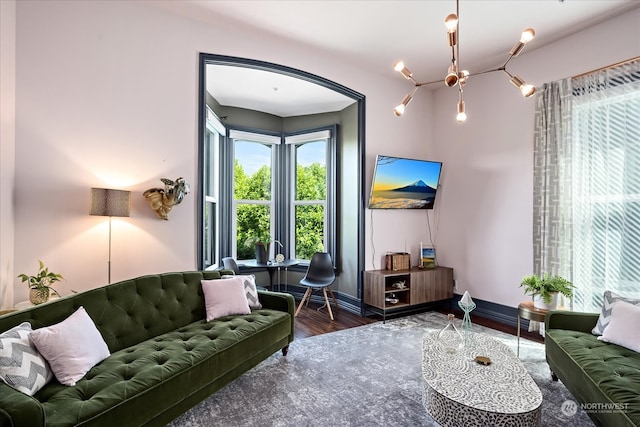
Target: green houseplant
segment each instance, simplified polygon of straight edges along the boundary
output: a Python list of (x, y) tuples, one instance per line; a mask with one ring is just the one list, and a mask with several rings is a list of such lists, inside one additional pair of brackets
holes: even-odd
[(51, 272), (40, 259), (39, 262), (39, 268), (36, 274), (31, 276), (25, 274), (21, 274), (17, 276), (19, 278), (29, 286), (30, 292), (29, 298), (32, 303), (37, 305), (46, 302), (49, 298), (51, 292), (59, 296), (59, 293), (50, 285), (63, 279), (63, 275)]
[[(561, 276), (553, 275), (553, 276), (543, 273), (542, 277), (535, 275), (524, 276), (519, 287), (524, 287), (525, 293), (532, 296), (535, 304), (538, 299), (548, 306), (535, 305), (540, 308), (555, 308), (554, 305), (557, 305), (557, 295), (561, 294), (569, 298), (573, 297), (573, 291), (574, 285), (569, 281)], [(556, 304), (552, 303), (556, 300)]]
[(256, 262), (263, 264), (267, 262), (268, 258), (268, 252), (270, 243), (278, 243), (282, 247), (284, 246), (278, 240), (272, 239), (268, 233), (258, 233), (253, 236), (248, 237), (245, 242), (245, 245), (249, 247), (255, 246), (255, 252)]

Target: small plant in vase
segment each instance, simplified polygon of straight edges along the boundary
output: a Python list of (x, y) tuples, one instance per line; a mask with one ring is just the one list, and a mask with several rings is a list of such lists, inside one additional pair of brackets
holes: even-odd
[(23, 283), (26, 282), (30, 289), (29, 300), (35, 305), (47, 302), (52, 292), (56, 295), (60, 296), (58, 292), (50, 286), (50, 285), (63, 279), (61, 274), (50, 272), (41, 260), (39, 260), (39, 268), (36, 275), (30, 276), (23, 274), (16, 276), (21, 279)]
[(557, 295), (561, 294), (568, 298), (572, 298), (574, 285), (566, 279), (560, 276), (555, 275), (551, 276), (544, 272), (542, 277), (535, 275), (525, 276), (521, 282), (520, 287), (524, 287), (525, 293), (531, 295), (534, 301), (534, 306), (538, 308), (551, 309), (557, 308)]
[(246, 239), (245, 245), (249, 247), (255, 246), (255, 254), (257, 262), (262, 264), (267, 263), (268, 258), (269, 246), (272, 242), (278, 243), (282, 247), (284, 246), (277, 240), (272, 240), (270, 234), (262, 234), (260, 233)]

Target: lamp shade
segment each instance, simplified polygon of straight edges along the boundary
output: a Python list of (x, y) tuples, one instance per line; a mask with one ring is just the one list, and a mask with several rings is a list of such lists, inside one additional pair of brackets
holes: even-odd
[(98, 188), (91, 188), (91, 194), (90, 215), (117, 217), (130, 217), (130, 191), (119, 190)]

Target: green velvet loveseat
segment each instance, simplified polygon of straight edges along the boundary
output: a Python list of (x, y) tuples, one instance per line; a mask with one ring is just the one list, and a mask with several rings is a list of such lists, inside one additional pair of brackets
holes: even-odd
[[(616, 427), (640, 426), (640, 353), (617, 345), (601, 341), (591, 332), (598, 320), (599, 314), (562, 311), (550, 311), (545, 317), (545, 345), (546, 357), (554, 380), (560, 379), (596, 425)], [(629, 325), (630, 328), (639, 328), (640, 325)]]
[(205, 303), (200, 280), (221, 278), (218, 271), (196, 271), (145, 276), (94, 289), (0, 317), (0, 333), (28, 321), (34, 329), (61, 322), (82, 305), (94, 322), (112, 354), (94, 367), (74, 386), (64, 386), (54, 379), (31, 397), (0, 381), (0, 426), (28, 427), (41, 426), (118, 426), (164, 425), (280, 349), (284, 355), (293, 339), (294, 299), (290, 294), (260, 291), (259, 298), (263, 309), (252, 309), (251, 314), (226, 316), (209, 322), (205, 321)]

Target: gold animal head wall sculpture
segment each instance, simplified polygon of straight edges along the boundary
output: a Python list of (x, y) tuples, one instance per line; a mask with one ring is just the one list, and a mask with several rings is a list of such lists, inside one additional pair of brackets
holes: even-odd
[(145, 191), (143, 195), (151, 207), (161, 219), (168, 220), (168, 214), (171, 210), (173, 206), (179, 204), (190, 191), (189, 184), (181, 177), (173, 181), (162, 177), (161, 180), (165, 185), (164, 189), (160, 188), (152, 188)]

